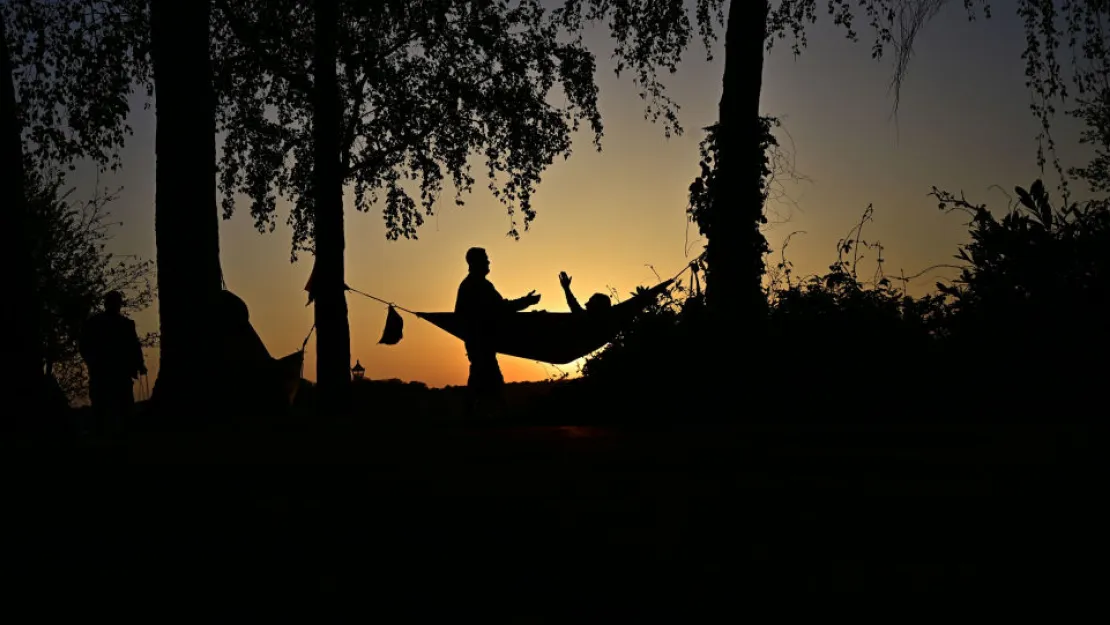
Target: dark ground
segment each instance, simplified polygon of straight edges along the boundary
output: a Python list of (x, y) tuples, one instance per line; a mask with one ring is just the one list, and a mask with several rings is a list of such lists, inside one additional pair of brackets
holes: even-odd
[(871, 607), (907, 592), (935, 600), (986, 601), (995, 615), (1036, 598), (1076, 607), (1102, 589), (1105, 526), (1102, 479), (1095, 477), (1087, 427), (982, 425), (978, 426), (778, 426), (658, 428), (463, 427), (410, 429), (362, 428), (273, 433), (141, 434), (126, 440), (7, 447), (5, 594), (31, 603), (39, 621), (52, 614), (114, 620), (224, 622), (259, 616), (297, 622), (422, 621), (431, 613), (499, 622), (704, 622), (708, 614), (732, 619), (770, 601), (778, 610), (827, 609), (799, 599), (828, 592), (853, 591)]

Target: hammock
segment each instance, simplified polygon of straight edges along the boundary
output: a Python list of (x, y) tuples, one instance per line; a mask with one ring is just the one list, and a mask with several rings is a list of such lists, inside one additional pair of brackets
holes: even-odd
[[(704, 258), (704, 253), (670, 278), (602, 311), (573, 313), (540, 311), (507, 313), (496, 319), (489, 319), (482, 333), (482, 339), (497, 353), (559, 365), (567, 364), (588, 355), (610, 343), (618, 334), (626, 329), (638, 313), (648, 306), (686, 271), (692, 271), (693, 279), (697, 284), (697, 275)], [(407, 312), (427, 321), (466, 342), (471, 331), (463, 317), (453, 312), (422, 312), (410, 310), (378, 297), (352, 288), (344, 283), (343, 289), (388, 305), (386, 325), (378, 344), (395, 345), (403, 338), (403, 320), (397, 310)], [(314, 301), (313, 287), (315, 266), (304, 288), (308, 293), (308, 305)], [(302, 346), (301, 357), (311, 334), (311, 329)], [(696, 290), (700, 295), (700, 282)]]
[(280, 358), (273, 358), (250, 321), (249, 311), (245, 302), (232, 292), (225, 289), (220, 292), (221, 315), (218, 325), (219, 362), (229, 371), (234, 373), (232, 384), (239, 390), (255, 396), (276, 397), (291, 405), (295, 399), (303, 372), (304, 348)]
[[(656, 297), (675, 281), (670, 279), (600, 312), (583, 313), (541, 311), (508, 313), (489, 321), (482, 333), (483, 340), (497, 353), (559, 365), (570, 363), (591, 353), (610, 343), (634, 318), (636, 314), (655, 301)], [(401, 340), (403, 333), (403, 320), (395, 309), (399, 308), (431, 323), (465, 342), (471, 331), (463, 317), (453, 312), (416, 312), (389, 303), (385, 330), (379, 343), (393, 345)], [(350, 289), (373, 299), (379, 298)]]

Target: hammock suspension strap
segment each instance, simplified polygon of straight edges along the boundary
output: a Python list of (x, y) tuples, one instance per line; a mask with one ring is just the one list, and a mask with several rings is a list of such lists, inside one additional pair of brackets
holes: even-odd
[[(304, 354), (308, 343), (315, 329), (315, 324), (314, 322), (308, 333), (304, 339), (301, 346), (300, 351), (302, 355)], [(303, 378), (304, 370), (304, 360), (302, 356), (300, 367), (300, 372), (299, 376)]]

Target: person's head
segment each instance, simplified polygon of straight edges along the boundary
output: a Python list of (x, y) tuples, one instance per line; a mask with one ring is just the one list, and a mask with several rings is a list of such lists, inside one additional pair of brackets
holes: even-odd
[(585, 306), (585, 310), (588, 312), (598, 312), (606, 310), (611, 307), (611, 302), (610, 297), (602, 293), (594, 293), (588, 300)]
[(122, 311), (123, 303), (123, 295), (118, 291), (111, 291), (104, 296), (104, 303), (105, 311), (114, 314), (118, 314)]
[(468, 264), (470, 273), (472, 274), (484, 276), (489, 273), (490, 262), (487, 254), (484, 248), (476, 247), (471, 247), (466, 254), (466, 260)]
[(249, 310), (245, 302), (239, 297), (230, 291), (226, 290), (222, 290), (219, 295), (217, 301), (218, 310), (223, 319), (230, 322), (241, 324), (245, 323), (250, 324), (250, 319)]

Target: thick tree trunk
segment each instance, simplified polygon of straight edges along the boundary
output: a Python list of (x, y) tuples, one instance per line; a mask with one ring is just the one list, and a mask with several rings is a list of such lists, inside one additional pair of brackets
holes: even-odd
[(763, 254), (766, 244), (760, 228), (763, 218), (761, 179), (763, 156), (759, 110), (769, 7), (768, 0), (731, 0), (726, 35), (723, 89), (719, 110), (717, 181), (712, 210), (712, 233), (707, 243), (707, 302), (717, 319), (740, 320), (742, 324), (758, 318), (766, 304), (762, 288)]
[(215, 102), (209, 47), (210, 0), (151, 0), (152, 53), (156, 98), (156, 180), (155, 217), (160, 328), (160, 365), (155, 397), (161, 409), (196, 409), (199, 402), (215, 399), (198, 390), (210, 387), (205, 381), (221, 373), (212, 367), (213, 344), (212, 312), (222, 284), (219, 256), (219, 219), (216, 202)]
[(344, 266), (345, 245), (343, 203), (343, 180), (340, 157), (340, 131), (343, 114), (337, 80), (338, 0), (315, 0), (315, 40), (313, 112), (315, 233), (315, 261), (314, 276), (318, 401), (322, 414), (337, 414), (347, 411), (350, 386), (350, 337), (345, 289)]
[(16, 353), (4, 355), (14, 370), (4, 378), (12, 387), (6, 397), (26, 397), (28, 389), (43, 388), (43, 354), (39, 318), (40, 307), (36, 301), (34, 265), (28, 236), (29, 218), (25, 186), (21, 125), (17, 114), (12, 62), (8, 45), (9, 38), (3, 18), (0, 14), (0, 123), (2, 130), (0, 137), (0, 171), (5, 172), (0, 187), (0, 223), (6, 236), (7, 266), (11, 272), (3, 304), (3, 325), (9, 330), (10, 342), (4, 351), (10, 349)]

